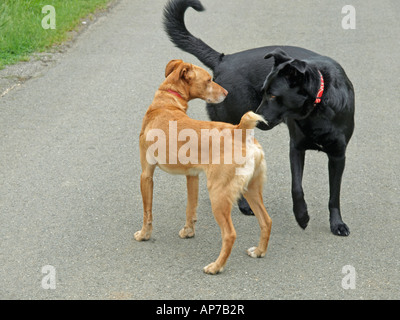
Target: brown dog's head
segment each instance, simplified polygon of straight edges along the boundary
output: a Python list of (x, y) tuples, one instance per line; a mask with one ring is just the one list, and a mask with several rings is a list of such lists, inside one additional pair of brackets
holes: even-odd
[(199, 98), (204, 100), (209, 103), (220, 103), (225, 99), (228, 93), (223, 87), (212, 81), (212, 78), (208, 72), (202, 68), (199, 67), (192, 64), (186, 63), (181, 60), (172, 60), (166, 65), (165, 76), (172, 89), (184, 94), (188, 100)]

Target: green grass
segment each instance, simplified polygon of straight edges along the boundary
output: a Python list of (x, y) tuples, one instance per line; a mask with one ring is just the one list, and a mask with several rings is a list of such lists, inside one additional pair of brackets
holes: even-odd
[[(0, 0), (0, 69), (4, 68), (5, 65), (12, 64), (22, 60), (29, 60), (29, 56), (34, 52), (42, 52), (49, 48), (55, 44), (60, 44), (68, 38), (68, 32), (76, 28), (81, 19), (98, 9), (105, 8), (111, 0)], [(42, 19), (49, 13), (42, 13), (42, 8), (46, 5), (51, 5), (55, 8), (56, 14), (56, 29), (43, 29), (42, 24)]]

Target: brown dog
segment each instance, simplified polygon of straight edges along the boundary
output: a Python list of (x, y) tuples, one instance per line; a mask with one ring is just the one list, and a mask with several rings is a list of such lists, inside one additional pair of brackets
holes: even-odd
[[(166, 78), (157, 91), (153, 100), (144, 117), (140, 137), (140, 156), (142, 169), (141, 184), (144, 212), (143, 227), (133, 237), (138, 241), (149, 240), (152, 230), (153, 174), (156, 166), (169, 173), (186, 175), (187, 181), (188, 199), (186, 211), (186, 223), (179, 233), (180, 238), (194, 237), (198, 196), (199, 172), (205, 172), (213, 214), (222, 231), (222, 248), (218, 259), (204, 268), (204, 273), (215, 274), (222, 271), (231, 252), (236, 234), (231, 218), (232, 204), (243, 194), (257, 217), (261, 231), (259, 246), (248, 249), (248, 254), (252, 257), (263, 257), (267, 249), (271, 228), (271, 220), (263, 204), (262, 189), (266, 171), (264, 156), (261, 146), (250, 135), (250, 140), (246, 133), (255, 127), (258, 121), (264, 121), (262, 117), (251, 112), (246, 113), (238, 126), (225, 123), (193, 120), (186, 113), (189, 100), (199, 98), (211, 103), (221, 103), (228, 93), (225, 89), (213, 82), (210, 75), (202, 68), (186, 63), (181, 60), (172, 60), (167, 64), (165, 72)], [(232, 161), (232, 149), (236, 160), (241, 158), (241, 161)], [(220, 144), (222, 136), (224, 143)], [(209, 144), (211, 138), (213, 143)]]

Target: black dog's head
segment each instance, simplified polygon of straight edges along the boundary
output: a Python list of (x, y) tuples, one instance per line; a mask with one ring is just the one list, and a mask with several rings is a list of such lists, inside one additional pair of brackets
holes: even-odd
[(275, 61), (274, 65), (270, 73), (267, 77), (262, 88), (263, 94), (263, 99), (256, 112), (262, 115), (268, 123), (268, 125), (264, 124), (262, 129), (267, 130), (271, 129), (287, 119), (303, 119), (307, 117), (313, 109), (319, 82), (318, 70), (308, 64), (304, 61), (291, 58), (282, 49), (276, 49), (268, 54), (263, 58), (267, 59), (274, 57)]

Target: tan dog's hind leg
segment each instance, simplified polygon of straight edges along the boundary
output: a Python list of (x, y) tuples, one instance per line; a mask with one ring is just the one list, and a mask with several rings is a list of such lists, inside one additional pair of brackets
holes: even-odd
[(203, 269), (205, 273), (211, 274), (215, 274), (219, 272), (222, 272), (228, 258), (232, 250), (233, 245), (236, 239), (236, 232), (233, 225), (231, 217), (231, 211), (232, 205), (228, 197), (222, 194), (215, 193), (214, 196), (210, 190), (210, 197), (212, 209), (215, 219), (220, 227), (221, 229), (222, 243), (222, 247), (219, 256), (216, 261), (208, 265)]
[(265, 256), (267, 249), (270, 235), (271, 231), (272, 221), (267, 212), (263, 203), (262, 194), (262, 182), (261, 176), (253, 178), (248, 187), (248, 191), (243, 195), (248, 202), (252, 210), (256, 216), (260, 226), (261, 231), (259, 243), (258, 247), (253, 247), (248, 249), (247, 252), (249, 256), (256, 258)]
[(195, 224), (197, 220), (196, 210), (197, 208), (198, 200), (199, 180), (199, 176), (191, 176), (187, 175), (187, 187), (188, 199), (186, 211), (186, 223), (184, 227), (180, 230), (179, 235), (182, 239), (194, 237), (195, 233)]
[(143, 225), (141, 230), (136, 232), (134, 235), (135, 240), (140, 241), (149, 240), (152, 232), (152, 210), (153, 188), (153, 177), (155, 166), (146, 165), (143, 169), (141, 176), (140, 184), (142, 197), (143, 201)]

